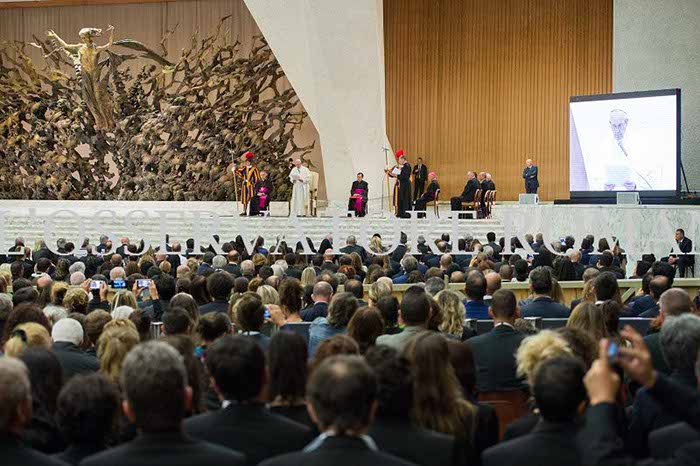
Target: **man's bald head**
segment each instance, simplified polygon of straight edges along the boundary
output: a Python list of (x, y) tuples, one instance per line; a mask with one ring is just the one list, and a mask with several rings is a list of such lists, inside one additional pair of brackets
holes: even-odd
[(486, 290), (487, 295), (492, 296), (495, 292), (501, 288), (501, 277), (498, 273), (494, 272), (488, 272), (485, 276), (487, 287), (487, 292)]
[(678, 316), (682, 314), (691, 312), (692, 308), (692, 300), (685, 290), (677, 288), (671, 288), (664, 292), (658, 300), (660, 313), (666, 316)]
[(312, 299), (316, 302), (329, 302), (331, 298), (333, 293), (333, 289), (331, 285), (324, 281), (319, 281), (314, 285), (312, 293)]
[(668, 277), (658, 275), (653, 277), (649, 284), (650, 292), (653, 298), (657, 300), (660, 299), (661, 295), (669, 289), (669, 281)]

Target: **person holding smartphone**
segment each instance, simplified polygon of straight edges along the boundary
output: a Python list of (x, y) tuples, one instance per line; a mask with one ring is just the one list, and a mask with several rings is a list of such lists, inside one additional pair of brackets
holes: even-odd
[(92, 297), (88, 305), (88, 312), (98, 309), (109, 311), (110, 309), (110, 304), (108, 300), (108, 288), (106, 280), (92, 279), (86, 279), (81, 285), (82, 289)]

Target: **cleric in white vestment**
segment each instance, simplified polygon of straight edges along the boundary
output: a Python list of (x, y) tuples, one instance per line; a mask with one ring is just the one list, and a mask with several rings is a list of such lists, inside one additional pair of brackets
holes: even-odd
[(293, 161), (294, 165), (290, 172), (289, 178), (293, 185), (290, 209), (290, 215), (303, 216), (307, 215), (308, 205), (309, 207), (309, 185), (311, 178), (311, 173), (307, 167), (303, 166), (300, 158)]

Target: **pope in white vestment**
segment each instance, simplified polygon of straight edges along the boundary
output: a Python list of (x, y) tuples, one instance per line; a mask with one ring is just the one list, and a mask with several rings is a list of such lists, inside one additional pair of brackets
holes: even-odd
[(610, 115), (610, 125), (611, 131), (606, 138), (601, 141), (599, 146), (585, 162), (590, 189), (602, 191), (639, 191), (663, 189), (673, 177), (664, 170), (665, 160), (674, 156), (664, 154), (663, 146), (651, 135), (630, 134), (627, 130), (628, 120), (627, 114), (620, 110), (613, 110)]
[(294, 165), (290, 172), (289, 178), (293, 185), (290, 210), (290, 215), (303, 216), (307, 215), (307, 212), (309, 204), (309, 185), (311, 178), (311, 173), (307, 167), (303, 166), (301, 160), (297, 159), (293, 161)]

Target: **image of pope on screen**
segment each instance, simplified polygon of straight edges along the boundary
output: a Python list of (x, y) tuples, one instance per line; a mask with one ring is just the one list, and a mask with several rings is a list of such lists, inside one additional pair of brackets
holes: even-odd
[(593, 191), (675, 191), (677, 184), (677, 95), (659, 96), (570, 102), (570, 190), (578, 192)]

